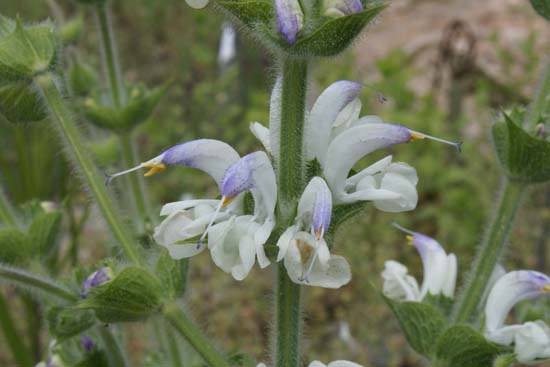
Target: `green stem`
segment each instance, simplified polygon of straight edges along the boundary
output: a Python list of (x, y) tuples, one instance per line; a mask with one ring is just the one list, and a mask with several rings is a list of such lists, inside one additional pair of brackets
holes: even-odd
[(288, 59), (283, 61), (282, 70), (281, 122), (280, 133), (280, 154), (284, 155), (284, 159), (279, 159), (278, 174), (279, 215), (283, 225), (290, 224), (294, 216), (295, 201), (301, 194), (303, 183), (302, 143), (306, 101), (307, 73), (307, 61)]
[(119, 108), (125, 104), (125, 93), (117, 60), (117, 56), (113, 34), (109, 17), (108, 6), (108, 2), (105, 2), (96, 6), (96, 14), (102, 45), (102, 52), (104, 68), (105, 68), (109, 83), (112, 101), (115, 107)]
[(165, 322), (165, 330), (166, 340), (168, 345), (167, 347), (171, 360), (171, 367), (183, 367), (183, 362), (181, 359), (181, 355), (179, 349), (177, 339), (175, 334), (174, 336), (173, 330), (169, 324)]
[(56, 85), (54, 78), (51, 74), (44, 74), (37, 77), (35, 81), (38, 90), (41, 94), (48, 108), (52, 122), (55, 123), (60, 133), (61, 137), (67, 148), (65, 151), (78, 168), (89, 187), (91, 192), (114, 236), (118, 241), (122, 247), (127, 257), (134, 263), (141, 263), (141, 261), (136, 243), (126, 229), (109, 196), (97, 170), (82, 141), (82, 138), (72, 118), (71, 113), (65, 104), (62, 96)]
[(467, 322), (477, 313), (479, 305), (493, 271), (500, 259), (507, 244), (509, 235), (517, 212), (522, 203), (522, 197), (526, 190), (526, 186), (522, 183), (509, 181), (508, 179), (504, 179), (502, 189), (493, 219), (484, 238), (470, 272), (469, 283), (461, 296), (457, 301), (453, 316), (456, 323)]
[(104, 349), (106, 352), (108, 361), (110, 366), (115, 367), (123, 367), (128, 366), (125, 356), (122, 350), (118, 341), (114, 336), (108, 326), (102, 326), (97, 327), (100, 336), (102, 340)]
[(18, 223), (16, 216), (12, 213), (14, 212), (13, 208), (4, 193), (0, 187), (0, 221), (10, 226), (17, 227)]
[[(150, 232), (152, 225), (152, 220), (149, 214), (149, 210), (145, 198), (144, 182), (141, 175), (133, 174), (127, 176), (130, 182), (135, 209), (138, 212), (143, 223), (143, 230)], [(122, 134), (118, 136), (121, 144), (123, 161), (126, 169), (137, 165), (137, 157), (133, 143), (130, 134)]]
[(225, 359), (215, 348), (210, 342), (208, 338), (202, 333), (188, 317), (185, 313), (176, 303), (172, 302), (164, 306), (163, 313), (166, 318), (170, 323), (189, 343), (210, 367), (229, 367), (228, 363)]
[(24, 270), (12, 267), (0, 263), (0, 279), (16, 286), (36, 291), (42, 292), (48, 295), (70, 302), (76, 302), (79, 298), (75, 293), (59, 285), (43, 276), (39, 276), (29, 273)]
[[(285, 59), (282, 65), (281, 119), (280, 134), (280, 153), (284, 155), (284, 159), (279, 159), (278, 170), (278, 200), (279, 204), (278, 223), (283, 226), (290, 225), (294, 219), (296, 203), (302, 191), (304, 166), (302, 159), (303, 143), (303, 132), (306, 102), (307, 82), (307, 61), (303, 60)], [(274, 347), (274, 363), (276, 367), (296, 367), (300, 365), (301, 359), (301, 286), (292, 282), (288, 275), (284, 265), (281, 261), (278, 265), (275, 314)]]
[(537, 124), (539, 123), (539, 119), (547, 112), (550, 98), (550, 57), (543, 66), (539, 79), (537, 91), (531, 103), (523, 125), (525, 129), (531, 130), (535, 129)]
[(6, 343), (10, 349), (13, 357), (18, 366), (27, 367), (35, 365), (31, 359), (31, 355), (25, 346), (23, 341), (18, 334), (15, 325), (14, 321), (11, 315), (10, 309), (3, 294), (0, 293), (0, 325), (2, 329)]

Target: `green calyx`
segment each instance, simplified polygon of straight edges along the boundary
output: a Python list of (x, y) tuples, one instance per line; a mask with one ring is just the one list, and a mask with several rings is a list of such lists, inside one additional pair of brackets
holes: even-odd
[(500, 162), (507, 175), (512, 181), (516, 181), (528, 183), (544, 182), (550, 180), (550, 142), (541, 138), (531, 135), (523, 129), (507, 114), (503, 114), (503, 118), (495, 123), (492, 128), (492, 132), (495, 149)]
[(103, 322), (108, 323), (131, 321), (136, 321), (144, 319), (159, 311), (163, 302), (163, 288), (160, 281), (149, 272), (140, 267), (134, 266), (129, 266), (121, 271), (116, 277), (109, 281), (96, 287), (91, 288), (88, 293), (87, 298), (79, 302), (75, 308), (78, 309), (90, 309), (94, 310), (98, 319)]
[(45, 22), (35, 25), (25, 27), (19, 20), (15, 22), (3, 17), (0, 20), (0, 84), (5, 84), (14, 81), (30, 79), (37, 75), (53, 69), (56, 63), (57, 49), (58, 45), (53, 25), (49, 22)]
[(158, 103), (168, 88), (167, 85), (149, 90), (142, 85), (138, 85), (131, 88), (128, 92), (128, 100), (126, 104), (119, 109), (113, 106), (99, 104), (94, 98), (88, 98), (84, 104), (83, 109), (84, 114), (88, 121), (97, 126), (120, 133), (128, 132), (134, 129), (138, 125), (148, 120), (151, 116)]
[(383, 4), (373, 5), (360, 12), (335, 18), (325, 16), (323, 6), (318, 6), (310, 9), (312, 14), (305, 14), (305, 23), (303, 29), (299, 32), (297, 40), (293, 44), (288, 43), (279, 35), (276, 24), (276, 13), (271, 2), (259, 0), (233, 1), (217, 1), (220, 8), (253, 37), (263, 42), (266, 47), (274, 52), (291, 57), (305, 58), (312, 57), (328, 57), (335, 56), (347, 49), (362, 32), (365, 28), (387, 5)]

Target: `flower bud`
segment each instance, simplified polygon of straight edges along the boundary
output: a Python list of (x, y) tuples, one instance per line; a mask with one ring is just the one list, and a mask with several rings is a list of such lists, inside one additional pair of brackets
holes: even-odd
[(95, 324), (96, 320), (94, 313), (91, 311), (82, 311), (64, 307), (54, 306), (47, 312), (47, 318), (49, 333), (57, 339), (58, 343), (81, 333), (90, 328)]
[(277, 16), (277, 22), (278, 30), (280, 34), (286, 42), (291, 44), (295, 42), (297, 37), (297, 33), (303, 28), (303, 19), (304, 17), (298, 0), (275, 0), (275, 5)]
[(64, 45), (75, 44), (80, 38), (82, 34), (84, 27), (84, 21), (82, 16), (78, 16), (78, 17), (71, 19), (64, 24), (60, 29), (59, 34), (60, 39)]
[(93, 69), (92, 69), (86, 64), (74, 59), (70, 71), (69, 69), (68, 80), (71, 89), (74, 95), (83, 96), (88, 95), (91, 91), (97, 84), (97, 77)]
[(32, 87), (30, 81), (21, 80), (19, 81), (15, 81), (4, 85), (0, 85), (0, 114), (4, 115), (8, 121), (15, 123), (34, 122), (43, 120), (46, 116), (42, 101), (37, 93)]
[(146, 318), (159, 310), (162, 304), (162, 286), (157, 278), (142, 268), (134, 266), (129, 266), (123, 270), (115, 277), (111, 280), (98, 286), (89, 288), (85, 299), (81, 300), (75, 309), (90, 309), (94, 310), (98, 319), (105, 323), (109, 323), (141, 320)]
[(112, 269), (108, 268), (103, 268), (96, 271), (89, 275), (83, 284), (82, 288), (81, 297), (83, 298), (87, 298), (88, 292), (91, 288), (96, 287), (111, 280), (113, 277)]
[(324, 15), (329, 17), (338, 18), (347, 15), (360, 12), (364, 10), (363, 5), (360, 0), (325, 0), (323, 4), (324, 6)]
[(50, 22), (46, 22), (31, 26), (25, 27), (19, 20), (13, 22), (5, 18), (0, 19), (2, 30), (0, 33), (0, 83), (5, 83), (9, 81), (27, 80), (38, 74), (49, 70), (53, 68), (55, 64), (57, 52), (57, 43), (53, 26)]

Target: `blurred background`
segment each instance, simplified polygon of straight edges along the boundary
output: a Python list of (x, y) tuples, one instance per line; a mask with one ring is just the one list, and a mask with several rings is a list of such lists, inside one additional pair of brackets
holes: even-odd
[[(457, 253), (461, 278), (471, 262), (499, 187), (499, 174), (491, 146), (488, 129), (497, 111), (513, 104), (526, 103), (534, 91), (541, 64), (550, 49), (550, 29), (525, 0), (395, 0), (356, 45), (342, 57), (316, 63), (311, 74), (311, 103), (328, 84), (339, 79), (357, 80), (376, 87), (389, 99), (381, 105), (373, 92), (362, 92), (363, 114), (378, 114), (385, 120), (406, 125), (413, 129), (452, 140), (464, 140), (463, 153), (432, 141), (399, 146), (392, 150), (395, 160), (407, 162), (416, 168), (419, 176), (419, 207), (413, 212), (394, 215), (371, 209), (360, 219), (350, 221), (337, 235), (333, 252), (345, 256), (351, 264), (354, 279), (340, 290), (305, 288), (305, 359), (326, 361), (346, 359), (368, 366), (421, 366), (426, 363), (407, 347), (397, 323), (375, 289), (381, 290), (380, 273), (386, 260), (400, 260), (421, 281), (421, 260), (402, 235), (389, 225), (392, 220), (437, 239), (447, 251)], [(273, 59), (250, 41), (237, 35), (235, 58), (220, 64), (218, 52), (224, 19), (211, 9), (197, 11), (189, 8), (183, 0), (112, 1), (112, 18), (125, 80), (153, 87), (172, 81), (171, 87), (156, 109), (154, 115), (135, 132), (141, 161), (172, 145), (203, 136), (227, 141), (243, 155), (261, 147), (248, 130), (250, 121), (268, 122), (270, 88), (273, 82)], [(62, 158), (55, 138), (44, 122), (17, 127), (0, 118), (0, 179), (13, 203), (24, 206), (31, 200), (52, 201), (66, 212), (63, 222), (67, 234), (84, 217), (82, 233), (78, 238), (78, 252), (72, 250), (73, 237), (63, 238), (60, 256), (74, 254), (58, 268), (60, 273), (70, 271), (71, 264), (92, 265), (107, 254), (101, 244), (107, 240), (107, 232)], [(191, 283), (186, 300), (196, 319), (218, 343), (229, 350), (244, 349), (262, 362), (269, 359), (269, 335), (273, 266), (262, 272), (256, 268), (243, 282), (237, 282), (216, 267), (205, 252), (191, 261)], [(550, 188), (544, 184), (531, 191), (511, 238), (512, 243), (504, 264), (506, 270), (531, 268), (550, 273)], [(84, 34), (70, 52), (99, 72), (101, 68), (94, 14), (68, 0), (58, 0), (57, 7), (47, 0), (1, 0), (0, 13), (32, 22), (46, 19), (84, 17)], [(147, 180), (147, 191), (155, 214), (162, 204), (185, 196), (208, 197), (218, 193), (209, 178), (190, 169), (174, 168)], [(91, 149), (103, 170), (115, 171), (120, 159), (117, 141), (107, 132), (83, 122)], [(149, 356), (147, 335), (153, 336), (142, 324), (128, 324), (125, 338), (135, 365)], [(44, 356), (48, 341), (44, 324), (37, 320), (33, 329), (20, 331), (34, 334), (37, 356)], [(0, 335), (0, 366), (14, 366), (8, 354)], [(361, 164), (366, 166), (381, 157), (383, 153), (368, 156)], [(124, 187), (118, 185), (119, 195), (124, 199)], [(8, 297), (14, 290), (2, 289)], [(32, 316), (22, 314), (17, 316), (24, 320)]]

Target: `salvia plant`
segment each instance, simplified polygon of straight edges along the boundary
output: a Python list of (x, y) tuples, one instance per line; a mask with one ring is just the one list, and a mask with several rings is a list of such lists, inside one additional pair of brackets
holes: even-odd
[[(47, 123), (56, 131), (65, 156), (107, 225), (113, 241), (112, 257), (62, 278), (55, 271), (62, 213), (55, 205), (35, 203), (25, 210), (13, 207), (6, 195), (0, 195), (0, 279), (44, 304), (51, 343), (42, 366), (129, 366), (117, 325), (124, 322), (154, 322), (169, 345), (164, 362), (146, 362), (155, 365), (182, 365), (176, 333), (185, 339), (206, 366), (351, 367), (358, 364), (340, 360), (326, 364), (302, 358), (302, 287), (340, 288), (352, 280), (352, 270), (346, 258), (340, 256), (335, 234), (343, 222), (364, 212), (367, 205), (388, 213), (411, 211), (418, 205), (417, 184), (423, 173), (390, 155), (361, 170), (353, 170), (357, 162), (375, 151), (401, 144), (446, 144), (460, 152), (461, 143), (448, 140), (362, 112), (360, 94), (371, 87), (356, 81), (340, 80), (326, 86), (309, 109), (307, 105), (309, 69), (320, 59), (341, 54), (389, 4), (377, 1), (345, 0), (212, 0), (187, 0), (191, 8), (213, 7), (234, 24), (225, 24), (222, 67), (234, 57), (235, 28), (272, 54), (276, 75), (270, 99), (269, 121), (250, 123), (250, 130), (265, 150), (242, 154), (224, 142), (208, 137), (180, 143), (145, 159), (137, 158), (132, 131), (149, 117), (171, 83), (152, 88), (122, 80), (107, 0), (79, 0), (85, 11), (95, 12), (105, 88), (98, 87), (100, 79), (74, 46), (84, 27), (82, 18), (30, 24), (0, 16), (0, 111), (11, 123)], [(550, 328), (540, 315), (522, 323), (510, 324), (508, 314), (517, 303), (550, 295), (550, 276), (533, 270), (503, 269), (500, 265), (519, 207), (532, 184), (550, 181), (550, 64), (546, 64), (530, 106), (500, 110), (491, 128), (495, 151), (502, 169), (502, 187), (481, 245), (462, 286), (457, 286), (457, 257), (434, 239), (393, 223), (420, 257), (424, 274), (421, 282), (408, 273), (407, 266), (391, 259), (385, 263), (379, 294), (395, 315), (411, 348), (426, 358), (432, 366), (464, 367), (507, 366), (550, 359)], [(239, 282), (247, 277), (253, 267), (276, 269), (270, 361), (255, 361), (247, 355), (224, 352), (193, 321), (183, 303), (189, 258), (209, 255), (216, 266)], [(182, 166), (197, 169), (212, 177), (220, 193), (211, 197), (165, 203), (159, 214), (150, 211), (141, 173), (148, 177), (169, 169), (185, 171)], [(119, 172), (98, 168), (78, 117), (112, 134), (122, 154), (124, 167)], [(20, 340), (6, 301), (0, 296), (1, 325), (13, 357), (19, 366), (33, 366), (36, 362)], [(125, 179), (125, 194), (132, 198), (131, 221), (124, 218), (114, 200), (114, 186)], [(531, 4), (544, 19), (550, 20), (550, 1), (532, 0)], [(151, 238), (155, 245), (143, 246), (144, 238)]]

